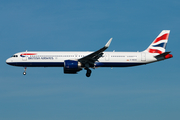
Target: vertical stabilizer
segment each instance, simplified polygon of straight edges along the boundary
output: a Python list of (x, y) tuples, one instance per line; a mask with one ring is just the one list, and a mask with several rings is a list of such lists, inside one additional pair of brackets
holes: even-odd
[(165, 52), (167, 41), (168, 43), (168, 39), (170, 32), (170, 30), (163, 30), (156, 38), (151, 44), (144, 52), (155, 53), (161, 54)]

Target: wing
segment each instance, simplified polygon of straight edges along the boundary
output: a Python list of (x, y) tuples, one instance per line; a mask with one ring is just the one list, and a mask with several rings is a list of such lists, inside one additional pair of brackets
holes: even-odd
[(106, 44), (104, 47), (86, 56), (80, 59), (78, 59), (78, 61), (85, 65), (86, 67), (86, 65), (90, 66), (94, 66), (94, 64), (97, 60), (98, 61), (99, 58), (102, 57), (103, 53), (109, 46), (112, 40), (112, 37)]

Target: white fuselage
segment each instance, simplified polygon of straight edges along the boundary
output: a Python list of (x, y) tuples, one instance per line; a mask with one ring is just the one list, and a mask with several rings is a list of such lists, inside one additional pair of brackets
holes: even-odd
[[(14, 57), (12, 57), (6, 60), (6, 63), (14, 66), (31, 67), (64, 67), (64, 61), (67, 60), (77, 60), (86, 56), (92, 53), (93, 52), (52, 52), (46, 51), (48, 52), (41, 52), (30, 51), (26, 52), (21, 52), (14, 54)], [(124, 67), (135, 66), (149, 63), (157, 61), (157, 60), (154, 56), (158, 54), (152, 54), (145, 52), (104, 52), (103, 56), (96, 61), (93, 67)]]

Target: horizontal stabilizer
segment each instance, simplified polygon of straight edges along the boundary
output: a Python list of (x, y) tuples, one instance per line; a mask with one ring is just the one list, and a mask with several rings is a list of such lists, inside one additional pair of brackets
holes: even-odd
[(170, 53), (170, 50), (169, 52), (165, 52), (159, 55), (155, 56), (156, 57), (163, 57)]
[(170, 52), (165, 52), (159, 55), (155, 56), (155, 57), (158, 61), (160, 60), (169, 59), (167, 58), (172, 58), (173, 57), (172, 54), (168, 54), (171, 52), (169, 51)]

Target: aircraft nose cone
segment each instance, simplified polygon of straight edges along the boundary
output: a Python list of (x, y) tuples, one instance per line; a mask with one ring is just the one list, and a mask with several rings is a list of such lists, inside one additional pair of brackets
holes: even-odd
[(10, 64), (12, 62), (10, 58), (9, 57), (6, 61), (7, 64)]

